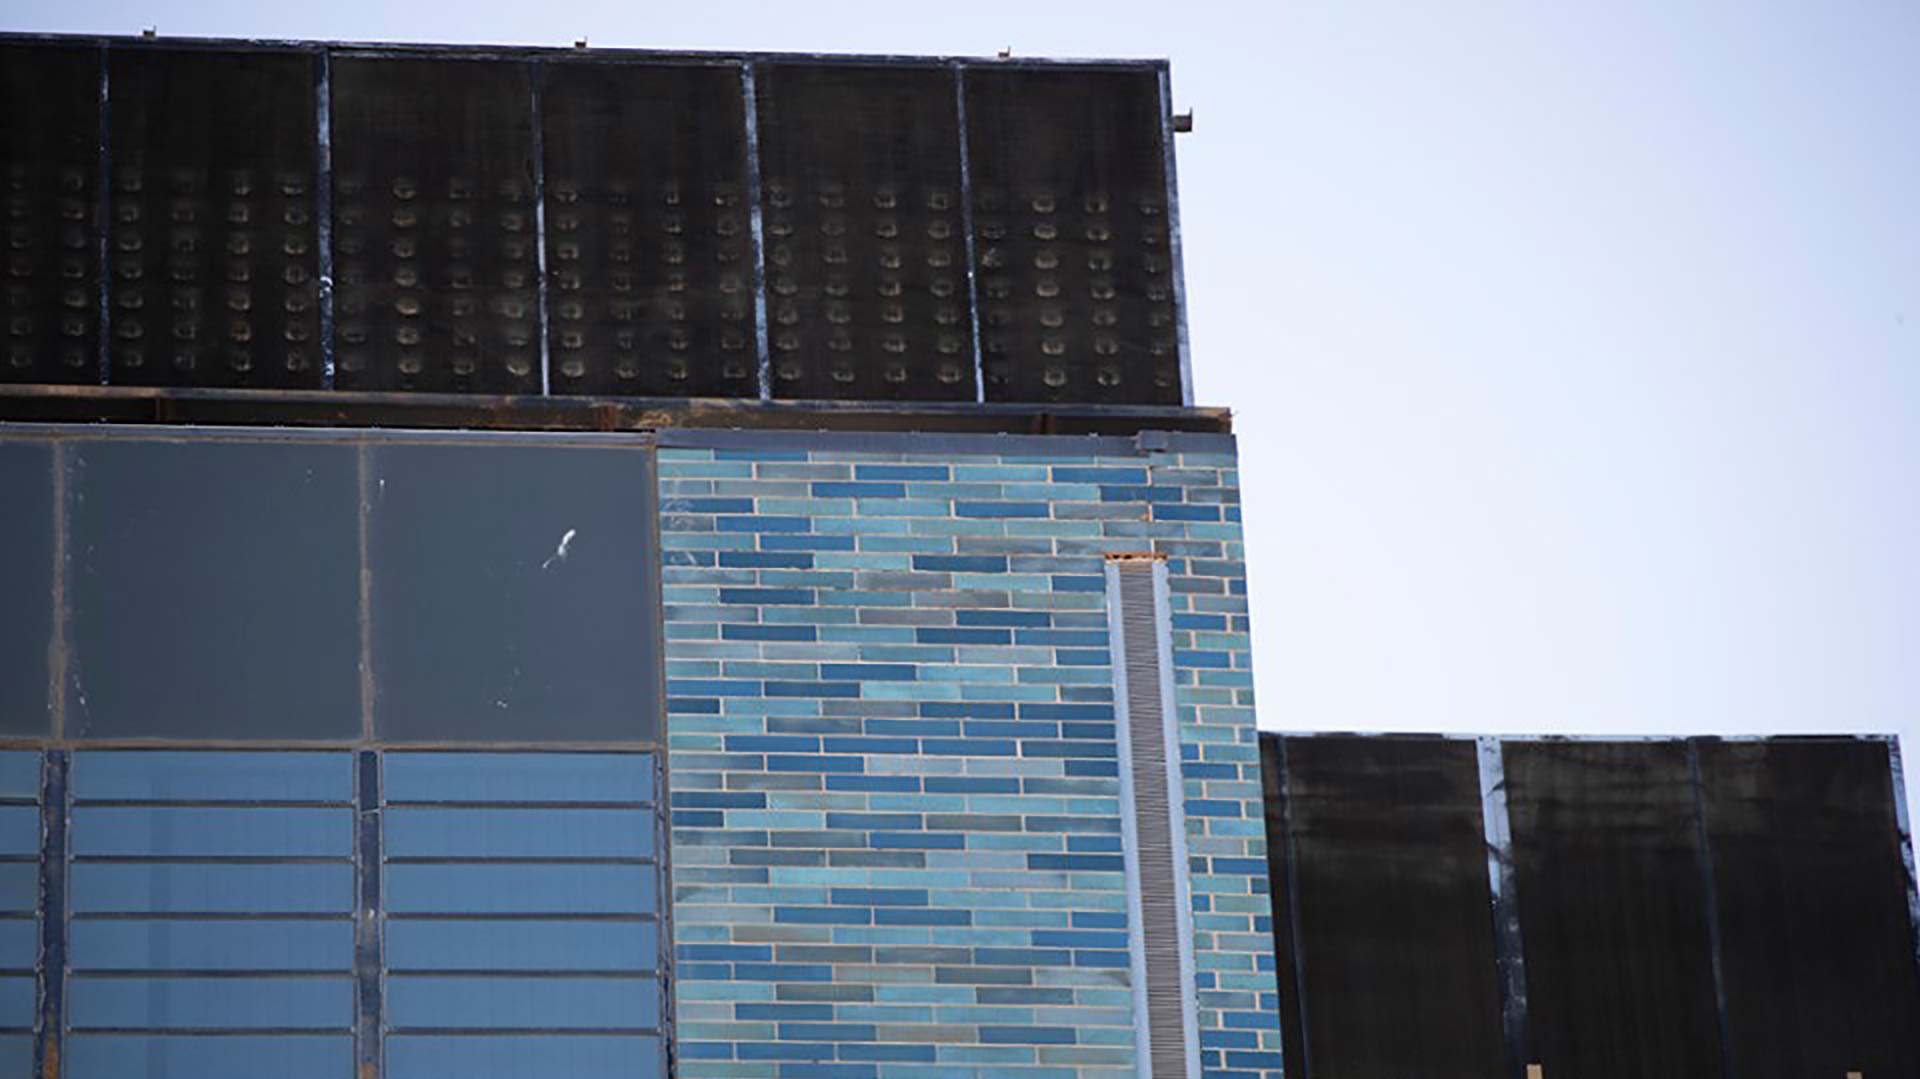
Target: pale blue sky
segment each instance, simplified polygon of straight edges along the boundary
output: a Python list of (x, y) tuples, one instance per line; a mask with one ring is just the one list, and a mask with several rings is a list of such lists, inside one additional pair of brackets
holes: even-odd
[(1197, 109), (1197, 131), (1178, 142), (1196, 386), (1201, 403), (1232, 405), (1241, 433), (1262, 725), (1295, 729), (1685, 733), (1855, 730), (1920, 734), (1920, 110), (1920, 7), (1909, 3), (1549, 4), (858, 2), (409, 4), (15, 0), (7, 29), (353, 39), (619, 45), (636, 47), (1082, 56), (1169, 56), (1178, 106)]

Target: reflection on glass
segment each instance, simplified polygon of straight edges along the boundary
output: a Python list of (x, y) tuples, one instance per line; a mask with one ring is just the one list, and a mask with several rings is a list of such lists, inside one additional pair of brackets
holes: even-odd
[(611, 802), (650, 803), (653, 799), (653, 756), (645, 753), (570, 753), (562, 752), (518, 753), (392, 751), (383, 756), (385, 799), (390, 802), (443, 801), (515, 803), (524, 802)]
[(114, 919), (104, 920), (81, 919), (69, 926), (69, 960), (74, 970), (243, 970), (288, 971), (349, 970), (353, 962), (353, 924), (347, 920), (198, 921)]
[(619, 921), (482, 920), (432, 920), (390, 919), (385, 938), (386, 962), (392, 970), (645, 971), (658, 965), (658, 927), (655, 922)]
[(146, 1029), (333, 1029), (349, 1027), (353, 1020), (353, 984), (349, 978), (198, 978), (188, 977), (140, 978), (76, 976), (68, 982), (68, 1023), (75, 1028)]
[(195, 912), (327, 913), (352, 911), (354, 900), (354, 870), (350, 864), (305, 864), (283, 865), (77, 863), (70, 868), (69, 901), (74, 912), (190, 913)]
[(389, 865), (386, 871), (388, 910), (398, 913), (577, 913), (588, 914), (653, 913), (657, 908), (658, 869), (651, 865)]
[[(342, 1079), (353, 1074), (353, 1041), (350, 1035), (260, 1035), (219, 1037), (74, 1033), (65, 1040), (65, 1079), (307, 1079)], [(30, 1070), (8, 1074), (30, 1074)]]
[(387, 983), (388, 1021), (393, 1028), (475, 1028), (640, 1030), (658, 1028), (661, 1014), (659, 984), (652, 979), (528, 977), (494, 978), (469, 977), (393, 976)]
[(349, 802), (353, 799), (353, 756), (343, 752), (124, 751), (84, 750), (74, 753), (69, 788), (76, 799), (160, 801), (230, 801)]
[(655, 820), (651, 810), (458, 808), (395, 807), (385, 811), (386, 851), (389, 857), (456, 857), (635, 858), (652, 856)]
[(647, 1036), (415, 1036), (397, 1035), (388, 1037), (386, 1079), (521, 1079), (528, 1077), (564, 1077), (568, 1079), (664, 1079), (664, 1062), (658, 1038)]
[[(223, 856), (351, 857), (353, 848), (351, 810), (344, 808), (261, 808), (81, 807), (72, 810), (71, 845), (73, 855)], [(5, 816), (0, 814), (0, 836), (4, 835)]]

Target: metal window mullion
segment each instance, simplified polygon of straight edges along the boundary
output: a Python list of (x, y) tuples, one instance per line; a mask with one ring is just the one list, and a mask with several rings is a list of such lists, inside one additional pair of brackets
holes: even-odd
[(1723, 962), (1723, 946), (1715, 871), (1706, 814), (1704, 782), (1698, 749), (1698, 739), (1690, 738), (1686, 740), (1686, 754), (1692, 798), (1696, 839), (1696, 859), (1703, 886), (1715, 1001), (1715, 1014), (1723, 1074), (1730, 1074), (1731, 1067), (1727, 1000)]
[(68, 785), (70, 756), (67, 750), (51, 749), (42, 755), (40, 816), (42, 836), (39, 867), (39, 1001), (35, 1027), (34, 1058), (35, 1075), (59, 1076), (64, 1055), (65, 1033), (65, 993), (67, 973), (67, 939)]
[(319, 347), (322, 389), (334, 389), (336, 373), (335, 365), (334, 256), (332, 241), (331, 73), (331, 50), (322, 48), (317, 51), (315, 98), (316, 130), (316, 173), (313, 199), (317, 255), (317, 297), (319, 328)]
[(1169, 67), (1162, 63), (1158, 71), (1161, 123), (1161, 136), (1165, 187), (1169, 266), (1175, 315), (1176, 342), (1180, 371), (1182, 405), (1192, 408), (1194, 401), (1183, 263), (1183, 248), (1180, 228), (1172, 96)]
[(1916, 973), (1920, 975), (1920, 871), (1916, 870), (1914, 842), (1904, 770), (1902, 750), (1898, 736), (1889, 736), (1887, 740), (1890, 775), (1896, 827), (1896, 839), (1904, 872), (1904, 879)]
[(355, 851), (357, 893), (354, 926), (354, 978), (356, 985), (355, 1053), (358, 1079), (377, 1079), (383, 1072), (383, 1011), (384, 994), (382, 868), (380, 752), (365, 748), (356, 753), (356, 808)]
[(1502, 1003), (1502, 1019), (1507, 1051), (1509, 1076), (1518, 1079), (1530, 1061), (1527, 985), (1504, 765), (1503, 741), (1495, 736), (1476, 739), (1481, 794), (1483, 829), (1486, 843), (1496, 966)]
[[(1310, 1079), (1312, 1072), (1308, 1002), (1306, 997), (1305, 956), (1298, 849), (1294, 833), (1286, 736), (1275, 737), (1279, 809), (1283, 833), (1283, 857), (1285, 865), (1287, 894), (1287, 926), (1275, 924), (1272, 928), (1273, 933), (1288, 932), (1291, 946), (1294, 982), (1294, 1011), (1298, 1018), (1300, 1043), (1298, 1070), (1288, 1068), (1289, 1074), (1296, 1074), (1302, 1079)], [(1289, 1053), (1283, 1057), (1283, 1065), (1292, 1059)]]
[(536, 296), (539, 342), (540, 395), (551, 395), (548, 278), (546, 237), (544, 131), (542, 111), (542, 83), (544, 64), (536, 60), (527, 64), (530, 92), (531, 145), (536, 251)]
[(969, 125), (966, 102), (964, 65), (956, 60), (953, 67), (958, 135), (959, 195), (969, 319), (972, 342), (972, 360), (977, 403), (985, 403), (986, 394), (981, 325), (978, 300), (977, 264), (972, 175), (969, 141)]
[(112, 216), (111, 209), (111, 175), (109, 45), (103, 41), (99, 48), (98, 117), (98, 171), (95, 214), (98, 322), (97, 327), (97, 376), (99, 385), (109, 385), (111, 370), (111, 334), (109, 253)]
[(759, 400), (766, 401), (772, 398), (772, 371), (768, 322), (768, 286), (764, 250), (764, 234), (756, 79), (753, 61), (741, 62), (740, 73), (743, 108), (743, 128), (745, 144), (745, 195), (750, 227), (751, 279), (753, 288)]

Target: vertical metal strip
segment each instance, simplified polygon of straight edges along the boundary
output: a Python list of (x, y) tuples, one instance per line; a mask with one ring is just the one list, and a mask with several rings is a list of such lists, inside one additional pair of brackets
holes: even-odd
[[(1174, 698), (1168, 577), (1164, 561), (1149, 561), (1150, 611), (1131, 610), (1124, 578), (1141, 573), (1143, 558), (1110, 558), (1105, 566), (1110, 646), (1114, 656), (1116, 738), (1119, 760), (1123, 856), (1127, 875), (1130, 961), (1136, 1022), (1136, 1069), (1139, 1079), (1174, 1079), (1155, 1063), (1178, 1059), (1187, 1077), (1200, 1077), (1196, 975), (1179, 732)], [(1147, 926), (1142, 830), (1155, 803), (1164, 803), (1167, 820), (1149, 822), (1165, 829), (1173, 926)], [(1148, 955), (1149, 935), (1157, 932), (1172, 935), (1179, 988), (1179, 1046), (1156, 1045), (1154, 1028), (1165, 1029), (1166, 1016), (1153, 1011)], [(1131, 702), (1148, 686), (1134, 686), (1134, 665), (1144, 643), (1149, 646), (1158, 695), (1156, 716), (1136, 715)], [(1164, 773), (1153, 777), (1133, 752), (1138, 744), (1158, 741)], [(1154, 638), (1151, 642), (1134, 641), (1127, 628), (1130, 621), (1150, 624)], [(1164, 783), (1162, 790), (1140, 791), (1142, 781)], [(1137, 731), (1135, 726), (1157, 722), (1158, 730)]]
[(1134, 1047), (1136, 1079), (1154, 1079), (1148, 1017), (1147, 974), (1140, 850), (1132, 747), (1129, 735), (1129, 672), (1124, 649), (1125, 633), (1118, 565), (1110, 562), (1105, 567), (1109, 641), (1114, 682), (1115, 735), (1118, 759), (1120, 812), (1129, 932), (1128, 939), (1132, 1010), (1135, 1017)]
[(375, 735), (375, 675), (372, 653), (372, 572), (370, 548), (371, 519), (375, 509), (373, 502), (376, 487), (372, 472), (372, 446), (362, 440), (356, 447), (357, 501), (358, 590), (357, 603), (359, 698), (361, 713), (361, 737), (371, 742)]
[(1716, 1008), (1716, 1018), (1722, 1076), (1731, 1075), (1731, 1065), (1727, 1001), (1723, 968), (1723, 948), (1712, 847), (1706, 818), (1704, 782), (1698, 751), (1699, 738), (1688, 738), (1685, 743), (1690, 785), (1692, 790), (1696, 835), (1696, 857), (1703, 884)]
[(538, 61), (529, 61), (527, 68), (530, 90), (531, 124), (531, 143), (536, 250), (536, 296), (538, 317), (540, 392), (543, 396), (551, 394), (549, 307), (546, 231), (544, 132), (542, 109), (542, 82), (545, 66)]
[(51, 629), (48, 651), (48, 699), (52, 736), (57, 742), (64, 737), (68, 698), (67, 689), (70, 667), (70, 632), (68, 610), (68, 534), (69, 526), (67, 448), (67, 440), (56, 438), (50, 442), (50, 474), (52, 516)]
[(1906, 896), (1911, 926), (1916, 971), (1920, 973), (1920, 872), (1916, 871), (1915, 849), (1904, 770), (1902, 749), (1898, 736), (1890, 736), (1887, 741), (1899, 852), (1905, 875)]
[(59, 1079), (63, 1072), (67, 920), (66, 876), (68, 853), (67, 824), (67, 796), (70, 758), (67, 750), (50, 749), (42, 757), (40, 808), (42, 837), (39, 867), (40, 938), (39, 947), (40, 997), (35, 1031), (34, 1074), (41, 1079)]
[(382, 857), (380, 767), (380, 753), (374, 749), (362, 749), (357, 752), (356, 785), (356, 837), (358, 884), (355, 925), (354, 971), (357, 990), (356, 1031), (357, 1079), (377, 1079), (382, 1074), (383, 958)]
[(97, 374), (99, 385), (109, 385), (111, 370), (111, 336), (109, 251), (112, 224), (111, 201), (111, 177), (109, 45), (102, 41), (99, 50), (98, 116), (98, 142), (99, 150), (95, 213), (96, 217), (97, 297)]
[(957, 61), (952, 64), (958, 127), (960, 189), (958, 194), (963, 240), (976, 402), (985, 403), (986, 395), (978, 295), (973, 189), (971, 172), (969, 126), (966, 102), (964, 65)]
[[(1284, 846), (1283, 854), (1288, 892), (1288, 924), (1285, 928), (1289, 934), (1294, 968), (1295, 1005), (1299, 1026), (1299, 1069), (1287, 1068), (1288, 1075), (1308, 1079), (1312, 1076), (1309, 1012), (1306, 990), (1304, 950), (1305, 946), (1300, 905), (1299, 863), (1291, 813), (1291, 797), (1286, 736), (1276, 737), (1279, 798)], [(1283, 1046), (1283, 1067), (1291, 1058), (1290, 1047)], [(1274, 933), (1280, 932), (1282, 927), (1274, 926)]]
[(313, 202), (316, 227), (318, 271), (317, 295), (322, 388), (331, 389), (335, 386), (334, 254), (332, 236), (331, 83), (330, 49), (320, 48), (317, 54), (315, 98), (316, 126), (316, 168)]
[(767, 280), (764, 249), (764, 231), (756, 79), (753, 61), (742, 61), (740, 72), (744, 116), (746, 201), (749, 215), (759, 396), (764, 401), (772, 398), (772, 372), (768, 326), (768, 307)]
[(1526, 973), (1502, 747), (1502, 740), (1494, 736), (1476, 739), (1484, 830), (1487, 853), (1496, 968), (1499, 976), (1503, 1025), (1507, 1046), (1509, 1076), (1522, 1076), (1530, 1055)]
[(661, 1024), (661, 1076), (677, 1075), (676, 1044), (676, 986), (673, 976), (672, 890), (671, 875), (671, 813), (669, 801), (668, 755), (663, 742), (662, 748), (654, 751), (654, 811), (657, 869), (655, 876), (660, 892), (656, 907), (657, 955), (656, 975), (660, 988), (662, 1008)]
[(1170, 580), (1166, 561), (1157, 559), (1152, 564), (1154, 603), (1153, 621), (1156, 631), (1168, 802), (1181, 984), (1186, 988), (1182, 996), (1184, 1041), (1188, 1076), (1197, 1079), (1201, 1074), (1198, 1034), (1198, 985), (1194, 943), (1189, 855), (1179, 718), (1175, 694), (1171, 630)]
[(1169, 67), (1163, 63), (1158, 69), (1161, 112), (1161, 134), (1166, 191), (1166, 216), (1169, 238), (1169, 268), (1175, 308), (1175, 321), (1181, 382), (1182, 404), (1191, 407), (1194, 403), (1186, 298), (1184, 283), (1183, 250), (1179, 213), (1173, 108)]

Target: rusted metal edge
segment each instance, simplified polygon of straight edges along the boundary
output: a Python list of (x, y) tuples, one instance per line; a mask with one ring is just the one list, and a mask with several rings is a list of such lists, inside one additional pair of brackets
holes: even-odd
[(115, 423), (280, 426), (455, 428), (510, 430), (633, 431), (669, 428), (734, 428), (900, 432), (1130, 435), (1145, 431), (1231, 433), (1229, 409), (1085, 404), (1035, 405), (912, 402), (778, 401), (708, 398), (687, 399), (392, 393), (357, 391), (216, 389), (33, 384), (0, 386), (0, 422), (53, 423)]

